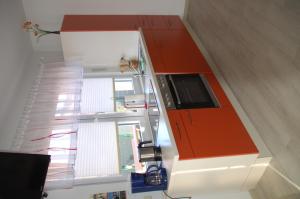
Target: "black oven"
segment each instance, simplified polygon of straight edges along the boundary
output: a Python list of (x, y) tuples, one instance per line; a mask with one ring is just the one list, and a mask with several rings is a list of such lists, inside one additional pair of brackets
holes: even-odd
[(204, 75), (198, 74), (166, 74), (162, 75), (157, 75), (157, 78), (160, 89), (165, 105), (169, 109), (182, 109), (203, 108), (214, 108), (218, 107), (218, 102), (209, 84)]

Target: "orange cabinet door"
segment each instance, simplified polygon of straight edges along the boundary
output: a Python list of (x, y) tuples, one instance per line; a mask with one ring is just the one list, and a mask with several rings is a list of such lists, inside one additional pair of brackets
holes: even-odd
[(183, 29), (181, 30), (149, 30), (148, 34), (151, 33), (155, 44), (155, 50), (161, 54), (161, 60), (165, 66), (154, 72), (161, 73), (211, 73), (211, 70), (208, 65), (206, 61), (199, 50), (187, 31), (187, 30)]
[(139, 25), (138, 21), (138, 17), (134, 15), (65, 15), (64, 18), (62, 26), (61, 31), (114, 31), (121, 30), (125, 31), (130, 30), (137, 30)]
[(165, 67), (163, 61), (161, 51), (160, 52), (161, 48), (160, 43), (155, 40), (154, 39), (153, 35), (153, 31), (145, 30), (143, 30), (143, 33), (145, 38), (146, 44), (153, 67), (155, 72), (157, 73), (163, 71), (165, 71)]
[(191, 146), (191, 143), (188, 137), (184, 126), (179, 112), (176, 110), (169, 110), (167, 111), (170, 124), (172, 129), (173, 135), (175, 139), (176, 144), (179, 154), (179, 158), (180, 160), (187, 159), (192, 159), (194, 158), (194, 154), (193, 150)]
[(218, 101), (219, 107), (232, 107), (231, 103), (227, 97), (223, 89), (219, 83), (217, 79), (213, 73), (209, 74), (204, 74), (204, 75), (208, 82), (211, 89), (212, 89), (213, 93)]
[(215, 108), (200, 109), (180, 110), (180, 111), (186, 131), (191, 142), (192, 148), (197, 158), (201, 158), (238, 155), (251, 154), (258, 153), (257, 149), (251, 138), (240, 120), (232, 108), (222, 108), (221, 109)]

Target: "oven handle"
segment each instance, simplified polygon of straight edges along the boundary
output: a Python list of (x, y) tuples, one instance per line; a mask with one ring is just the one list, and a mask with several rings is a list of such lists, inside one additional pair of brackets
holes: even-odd
[(175, 84), (171, 75), (168, 76), (174, 90), (177, 101), (178, 104), (181, 104), (181, 101), (179, 97), (178, 92), (176, 88)]

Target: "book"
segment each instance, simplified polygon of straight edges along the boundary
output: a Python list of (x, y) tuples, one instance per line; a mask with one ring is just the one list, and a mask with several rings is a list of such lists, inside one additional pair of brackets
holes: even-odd
[(91, 195), (92, 196), (88, 199), (126, 199), (126, 191), (118, 191), (116, 192), (112, 192), (102, 193), (98, 193)]

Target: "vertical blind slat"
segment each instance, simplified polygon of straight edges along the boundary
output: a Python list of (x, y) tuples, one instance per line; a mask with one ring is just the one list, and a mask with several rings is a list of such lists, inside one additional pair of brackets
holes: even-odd
[(81, 103), (80, 105), (81, 109), (81, 113), (86, 113), (105, 112), (110, 112), (114, 111), (113, 89), (113, 79), (111, 78), (89, 78), (83, 80), (82, 95)]
[(79, 126), (77, 144), (77, 155), (75, 165), (75, 174), (76, 178), (102, 176), (110, 176), (119, 174), (118, 163), (118, 154), (115, 122), (97, 122), (93, 123), (80, 123)]

